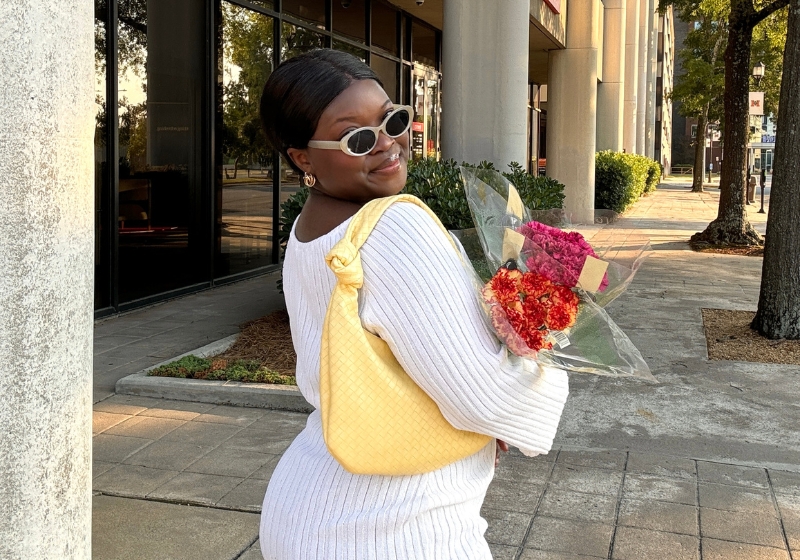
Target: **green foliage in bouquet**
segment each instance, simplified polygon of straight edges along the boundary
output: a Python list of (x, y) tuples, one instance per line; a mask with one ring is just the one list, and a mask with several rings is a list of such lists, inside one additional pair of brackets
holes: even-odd
[(619, 213), (623, 213), (644, 194), (655, 190), (661, 177), (661, 165), (645, 156), (615, 152), (609, 150), (596, 153), (595, 184), (595, 207), (599, 209), (609, 209)]

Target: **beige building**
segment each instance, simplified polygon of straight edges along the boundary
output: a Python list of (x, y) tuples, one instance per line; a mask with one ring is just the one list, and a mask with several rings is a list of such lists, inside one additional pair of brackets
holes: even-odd
[(664, 93), (672, 86), (673, 28), (671, 8), (662, 16), (657, 11), (657, 0), (504, 0), (498, 3), (481, 0), (426, 0), (420, 7), (415, 0), (398, 0), (393, 3), (441, 31), (442, 42), (441, 87), (441, 144), (443, 157), (469, 161), (490, 160), (503, 169), (510, 161), (526, 162), (529, 170), (541, 169), (566, 185), (566, 205), (576, 221), (593, 221), (594, 201), (594, 154), (601, 149), (643, 154), (659, 161), (669, 170), (670, 154), (671, 106)]

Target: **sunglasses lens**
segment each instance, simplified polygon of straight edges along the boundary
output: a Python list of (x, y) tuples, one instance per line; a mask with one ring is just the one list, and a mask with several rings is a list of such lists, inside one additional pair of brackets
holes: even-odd
[(348, 140), (347, 143), (348, 148), (353, 154), (362, 155), (369, 153), (375, 146), (376, 142), (376, 137), (374, 132), (370, 130), (361, 130), (352, 135)]
[(385, 130), (389, 136), (394, 137), (402, 135), (408, 128), (410, 120), (410, 113), (406, 110), (402, 109), (395, 112), (389, 119), (386, 124)]

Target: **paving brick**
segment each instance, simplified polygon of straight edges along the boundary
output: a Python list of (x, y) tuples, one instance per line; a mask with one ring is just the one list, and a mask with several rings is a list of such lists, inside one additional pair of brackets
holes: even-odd
[(624, 470), (626, 461), (626, 453), (619, 451), (582, 451), (562, 450), (558, 456), (557, 462), (572, 465), (617, 470)]
[(243, 481), (241, 478), (211, 475), (196, 473), (182, 472), (160, 486), (150, 493), (148, 497), (207, 504), (211, 505), (215, 504)]
[(193, 419), (196, 422), (204, 422), (226, 424), (230, 424), (245, 427), (250, 425), (260, 418), (264, 416), (265, 411), (259, 409), (224, 406), (217, 406)]
[(140, 438), (129, 437), (106, 434), (99, 434), (93, 437), (93, 458), (99, 461), (113, 463), (119, 463), (129, 456), (152, 443), (152, 440)]
[(139, 413), (140, 416), (145, 416), (166, 418), (170, 418), (180, 420), (191, 420), (213, 408), (215, 405), (207, 403), (201, 403), (185, 401), (163, 400), (158, 404)]
[(670, 560), (699, 560), (699, 538), (695, 536), (662, 532), (630, 527), (618, 527), (615, 537), (612, 555), (612, 560), (638, 560), (647, 559)]
[(488, 523), (488, 527), (485, 536), (486, 540), (491, 544), (506, 545), (516, 547), (522, 546), (525, 535), (532, 519), (532, 514), (519, 513), (489, 508), (483, 508), (480, 513)]
[(645, 473), (676, 478), (692, 479), (696, 477), (696, 471), (695, 464), (693, 460), (649, 453), (630, 452), (626, 470), (629, 472)]
[(616, 511), (617, 495), (586, 494), (564, 490), (554, 487), (550, 487), (545, 494), (539, 509), (538, 513), (546, 517), (560, 518), (609, 523), (613, 523)]
[(780, 524), (776, 517), (755, 513), (733, 512), (700, 507), (700, 530), (703, 537), (776, 547), (784, 546)]
[(212, 450), (212, 448), (199, 445), (160, 440), (125, 459), (126, 464), (138, 465), (157, 469), (181, 471)]
[(92, 469), (92, 474), (93, 478), (101, 475), (114, 467), (117, 463), (99, 461), (93, 458)]
[(518, 552), (518, 548), (509, 546), (492, 544), (490, 542), (489, 546), (492, 556), (493, 560), (515, 560), (516, 554)]
[(800, 473), (770, 470), (769, 474), (773, 489), (777, 493), (791, 495), (800, 498)]
[(280, 459), (281, 455), (273, 455), (269, 462), (265, 464), (255, 472), (249, 475), (249, 479), (250, 478), (265, 480), (270, 480), (273, 473)]
[(263, 560), (263, 556), (261, 552), (260, 545), (260, 541), (256, 539), (256, 542), (241, 555), (237, 560)]
[(562, 464), (557, 463), (550, 481), (550, 485), (557, 487), (585, 493), (590, 493), (616, 496), (622, 482), (623, 472)]
[(699, 531), (697, 519), (697, 507), (689, 505), (649, 500), (625, 500), (621, 502), (618, 520), (618, 525), (630, 526), (640, 528), (695, 536), (699, 535)]
[(143, 397), (123, 395), (115, 395), (98, 403), (93, 406), (93, 410), (103, 412), (109, 412), (118, 414), (135, 415), (147, 409), (159, 405), (159, 399)]
[(790, 560), (789, 554), (785, 549), (779, 548), (774, 548), (712, 539), (702, 538), (701, 548), (703, 560)]
[(265, 432), (260, 430), (252, 430), (246, 429), (239, 432), (222, 442), (221, 446), (228, 448), (236, 448), (266, 454), (279, 454), (284, 452), (295, 438), (275, 439)]
[(488, 508), (534, 514), (537, 505), (544, 489), (544, 485), (538, 484), (520, 484), (505, 480), (494, 480), (489, 486), (484, 502), (484, 506)]
[(519, 559), (520, 560), (595, 560), (598, 558), (606, 558), (606, 556), (598, 557), (582, 555), (563, 553), (552, 551), (529, 549), (525, 549)]
[(726, 484), (759, 488), (768, 488), (768, 482), (765, 469), (699, 461), (697, 464), (699, 480), (702, 482), (708, 482), (720, 484)]
[[(800, 498), (794, 496), (781, 494), (776, 494), (776, 497), (789, 547), (792, 551), (800, 553)], [(795, 556), (800, 559), (800, 554)]]
[(706, 483), (699, 483), (700, 506), (704, 507), (730, 511), (751, 512), (756, 512), (766, 515), (775, 516), (776, 514), (771, 495), (768, 489), (752, 488)]
[(503, 455), (495, 472), (495, 479), (500, 480), (505, 480), (528, 484), (534, 483), (538, 484), (542, 484), (546, 482), (553, 467), (552, 463), (548, 461), (536, 460), (536, 458), (520, 458), (509, 455)]
[(239, 426), (222, 424), (189, 421), (163, 437), (162, 440), (167, 441), (174, 441), (201, 445), (209, 447), (214, 447), (219, 445), (243, 429)]
[(93, 434), (98, 434), (130, 418), (130, 415), (99, 411), (93, 411), (92, 420), (92, 430)]
[(208, 474), (246, 478), (274, 459), (274, 455), (270, 455), (239, 449), (218, 447), (202, 457), (187, 467), (186, 471)]
[(260, 512), (268, 484), (268, 481), (256, 479), (245, 479), (217, 502), (217, 505), (222, 505), (242, 509)]
[(675, 479), (646, 474), (628, 474), (625, 479), (623, 498), (646, 501), (653, 500), (663, 501), (693, 505), (697, 505), (696, 490), (696, 485), (694, 481)]
[(534, 520), (533, 526), (526, 544), (526, 548), (549, 550), (577, 555), (586, 555), (604, 558), (607, 556), (614, 527), (610, 525), (581, 521), (559, 519), (537, 516)]
[(155, 469), (134, 465), (120, 464), (93, 480), (93, 491), (99, 492), (119, 494), (130, 496), (145, 497), (151, 492), (177, 475), (177, 471)]
[(108, 434), (143, 438), (157, 440), (184, 424), (186, 420), (178, 420), (167, 418), (158, 418), (142, 416), (133, 416), (118, 424), (107, 429), (104, 433)]

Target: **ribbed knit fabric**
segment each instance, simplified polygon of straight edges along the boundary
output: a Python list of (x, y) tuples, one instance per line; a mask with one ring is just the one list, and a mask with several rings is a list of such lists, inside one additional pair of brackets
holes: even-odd
[[(513, 356), (496, 340), (488, 324), (467, 271), (441, 230), (421, 208), (398, 202), (387, 211), (361, 250), (365, 281), (358, 300), (363, 326), (386, 341), (409, 375), (436, 401), (445, 417), (456, 427), (498, 437), (529, 455), (549, 452), (568, 393), (567, 372), (552, 368), (539, 368), (534, 362)], [(263, 504), (260, 533), (262, 554), (268, 560), (488, 560), (492, 557), (483, 535), (487, 525), (478, 513), (494, 471), (494, 444), (467, 458), (430, 473), (401, 477), (359, 476), (345, 471), (328, 452), (322, 436), (319, 412), (311, 413), (306, 427), (286, 451), (273, 473)], [(284, 288), (294, 344), (298, 356), (297, 383), (305, 398), (319, 409), (319, 359), (322, 328), (329, 299), (336, 280), (323, 258), (344, 233), (349, 220), (324, 236), (307, 243), (298, 242), (292, 231), (284, 264)]]

